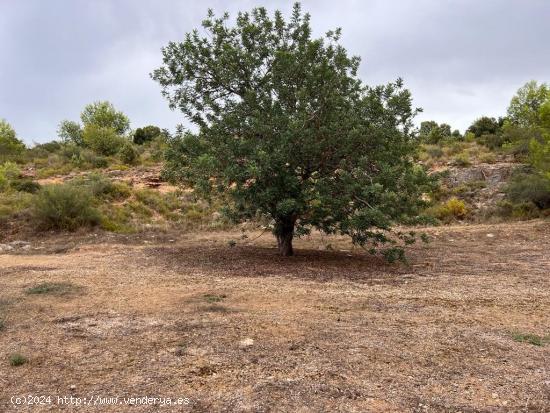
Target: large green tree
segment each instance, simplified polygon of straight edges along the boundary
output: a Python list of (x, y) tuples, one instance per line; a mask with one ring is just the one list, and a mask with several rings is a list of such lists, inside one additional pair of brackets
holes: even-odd
[(421, 194), (429, 182), (424, 170), (414, 163), (415, 143), (411, 97), (400, 80), (384, 86), (366, 87), (357, 76), (360, 58), (350, 56), (339, 43), (340, 31), (329, 31), (324, 38), (312, 38), (309, 14), (303, 14), (297, 3), (288, 22), (277, 11), (272, 18), (263, 7), (238, 14), (235, 25), (230, 25), (228, 14), (217, 18), (211, 10), (203, 22), (204, 36), (196, 30), (187, 34), (183, 42), (171, 42), (163, 50), (163, 65), (151, 75), (159, 82), (171, 108), (179, 108), (199, 129), (198, 133), (184, 133), (173, 141), (167, 156), (167, 172), (174, 180), (193, 185), (197, 192), (207, 196), (217, 193), (229, 199), (227, 212), (236, 219), (246, 219), (261, 215), (270, 217), (281, 255), (293, 255), (292, 240), (294, 235), (306, 233), (313, 227), (327, 233), (348, 234), (355, 243), (369, 247), (372, 253), (383, 243), (389, 247), (383, 250), (389, 259), (402, 257), (401, 243), (412, 242), (411, 234), (391, 232), (392, 224), (397, 221), (407, 221), (416, 216), (422, 204)]

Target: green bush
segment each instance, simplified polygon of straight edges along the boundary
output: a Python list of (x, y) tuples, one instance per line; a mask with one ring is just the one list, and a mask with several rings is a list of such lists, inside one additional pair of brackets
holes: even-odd
[(471, 164), (470, 161), (469, 156), (467, 152), (462, 152), (454, 156), (452, 163), (456, 166), (463, 167), (469, 166)]
[(21, 213), (29, 208), (32, 204), (35, 196), (27, 192), (17, 192), (9, 191), (0, 195), (0, 219), (8, 219), (13, 216)]
[(483, 153), (479, 155), (479, 160), (482, 162), (492, 164), (496, 162), (496, 156), (494, 153), (488, 152), (487, 153)]
[(426, 145), (425, 149), (428, 155), (432, 158), (438, 158), (442, 157), (444, 153), (442, 149), (439, 145)]
[(534, 204), (538, 209), (542, 210), (550, 208), (550, 178), (539, 173), (521, 173), (513, 176), (512, 178), (505, 188), (506, 197), (510, 201), (515, 204), (530, 203)]
[(18, 166), (14, 163), (8, 161), (1, 165), (0, 166), (0, 192), (6, 190), (10, 187), (12, 182), (20, 177), (21, 172)]
[(16, 367), (16, 366), (20, 366), (26, 363), (27, 363), (27, 358), (24, 356), (18, 353), (13, 353), (15, 354), (11, 354), (9, 358), (10, 365)]
[(88, 124), (83, 131), (83, 140), (84, 144), (98, 154), (108, 156), (116, 154), (127, 140), (120, 136), (119, 137), (114, 129), (93, 124)]
[(29, 179), (20, 179), (10, 182), (10, 187), (15, 190), (21, 192), (35, 193), (39, 191), (41, 187), (41, 185)]
[(141, 128), (137, 128), (133, 136), (133, 142), (138, 145), (141, 145), (147, 142), (151, 141), (158, 136), (161, 135), (161, 131), (159, 127), (151, 125)]
[(443, 221), (448, 222), (454, 219), (461, 219), (465, 218), (468, 212), (466, 205), (463, 201), (455, 197), (453, 197), (447, 201), (431, 209), (429, 212), (437, 218)]
[(139, 155), (137, 151), (134, 147), (132, 143), (128, 141), (128, 142), (123, 143), (125, 144), (120, 148), (119, 155), (121, 161), (128, 165), (132, 165), (136, 163), (139, 157)]
[(33, 215), (37, 228), (41, 230), (47, 230), (49, 229), (73, 231), (80, 227), (97, 225), (100, 221), (100, 217), (98, 211), (91, 206), (92, 198), (89, 192), (69, 184), (62, 184), (60, 185), (50, 185), (43, 187), (37, 195), (35, 201), (33, 208)]
[(69, 184), (85, 189), (92, 197), (103, 200), (119, 200), (124, 199), (130, 196), (131, 191), (127, 184), (120, 182), (113, 182), (111, 179), (107, 178), (100, 174), (94, 173), (90, 173), (89, 175), (71, 180)]

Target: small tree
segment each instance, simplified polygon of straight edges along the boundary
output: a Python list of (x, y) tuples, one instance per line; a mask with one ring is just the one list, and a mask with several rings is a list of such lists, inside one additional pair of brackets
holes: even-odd
[(83, 144), (99, 154), (108, 156), (116, 154), (127, 141), (126, 139), (118, 135), (115, 130), (109, 127), (104, 127), (93, 124), (89, 124), (84, 127), (82, 134), (82, 138)]
[(0, 163), (10, 160), (16, 159), (18, 157), (24, 152), (26, 147), (22, 141), (18, 139), (15, 131), (9, 123), (5, 119), (0, 119)]
[(483, 116), (475, 120), (466, 131), (473, 133), (476, 137), (480, 137), (483, 135), (493, 135), (500, 131), (500, 126), (499, 121), (492, 117)]
[(445, 139), (462, 139), (458, 130), (451, 132), (451, 126), (445, 123), (439, 124), (434, 121), (425, 121), (421, 123), (418, 136), (420, 141), (426, 143), (432, 144), (436, 144)]
[(136, 144), (141, 145), (147, 142), (151, 141), (162, 133), (160, 128), (156, 126), (151, 125), (141, 128), (137, 128), (134, 133), (133, 138), (133, 142)]
[[(261, 215), (271, 217), (280, 255), (293, 255), (292, 241), (295, 234), (305, 234), (313, 227), (330, 234), (337, 233), (350, 235), (354, 243), (370, 246), (373, 253), (380, 244), (392, 243), (385, 253), (389, 259), (401, 258), (403, 253), (390, 233), (393, 221), (406, 221), (417, 214), (422, 202), (420, 196), (429, 181), (423, 169), (413, 163), (415, 144), (410, 93), (404, 89), (401, 80), (384, 86), (366, 87), (357, 77), (359, 58), (349, 56), (339, 42), (340, 30), (328, 32), (325, 38), (312, 39), (309, 15), (301, 12), (297, 3), (288, 23), (278, 10), (272, 19), (264, 8), (255, 8), (249, 13), (239, 13), (234, 27), (229, 27), (227, 14), (217, 19), (211, 10), (202, 25), (209, 35), (202, 38), (197, 30), (187, 34), (183, 43), (170, 42), (163, 50), (164, 64), (151, 75), (159, 83), (172, 108), (178, 108), (201, 129), (198, 135), (186, 133), (173, 140), (167, 155), (167, 173), (172, 179), (193, 185), (197, 192), (207, 197), (214, 193), (222, 193), (229, 200), (226, 212), (239, 221)], [(397, 234), (405, 242), (412, 242), (411, 234)]]
[(122, 135), (129, 130), (130, 123), (128, 117), (123, 112), (117, 111), (111, 103), (107, 101), (99, 101), (87, 105), (81, 114), (81, 120), (84, 126), (91, 125), (95, 125), (100, 127), (113, 129), (117, 134)]
[(541, 107), (546, 101), (550, 100), (550, 87), (544, 83), (539, 84), (533, 80), (528, 82), (518, 90), (516, 94), (511, 100), (508, 110), (508, 116), (512, 123), (522, 127), (529, 127), (538, 126), (540, 121), (539, 116), (539, 112)]
[(77, 122), (68, 120), (63, 120), (58, 127), (57, 133), (64, 143), (73, 143), (77, 145), (83, 145), (82, 136), (82, 129), (81, 125)]

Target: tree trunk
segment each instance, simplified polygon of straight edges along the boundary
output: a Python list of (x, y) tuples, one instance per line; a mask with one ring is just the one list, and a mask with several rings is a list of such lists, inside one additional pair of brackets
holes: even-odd
[(292, 243), (294, 232), (295, 219), (288, 219), (277, 223), (275, 227), (275, 234), (277, 238), (279, 253), (282, 256), (290, 256), (294, 255)]

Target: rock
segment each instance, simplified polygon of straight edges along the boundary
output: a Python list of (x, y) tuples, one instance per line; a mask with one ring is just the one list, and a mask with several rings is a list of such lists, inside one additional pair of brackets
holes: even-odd
[(489, 233), (485, 235), (489, 238), (493, 238), (495, 235), (491, 233)]
[(14, 249), (11, 245), (7, 244), (0, 244), (0, 253), (4, 252), (8, 252), (13, 250)]
[(30, 245), (30, 243), (25, 241), (17, 240), (15, 241), (13, 241), (9, 244), (11, 245), (15, 248), (20, 248), (25, 246)]
[(254, 340), (251, 338), (245, 338), (239, 342), (239, 345), (242, 347), (249, 347), (253, 345), (254, 344)]

